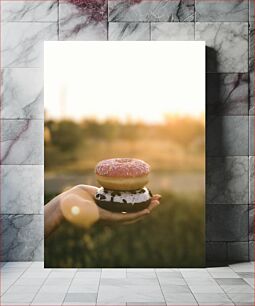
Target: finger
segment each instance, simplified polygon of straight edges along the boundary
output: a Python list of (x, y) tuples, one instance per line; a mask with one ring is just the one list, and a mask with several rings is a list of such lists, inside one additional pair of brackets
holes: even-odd
[[(157, 200), (153, 200), (150, 204), (147, 209), (149, 209), (151, 211), (157, 207), (159, 206), (160, 202)], [(145, 215), (138, 218), (135, 219), (135, 220), (124, 222), (124, 224), (131, 224), (135, 223), (139, 221), (145, 217), (145, 216)]]
[(123, 222), (124, 225), (127, 225), (136, 223), (141, 220), (145, 218), (147, 216), (143, 216), (141, 217), (140, 217), (134, 220), (130, 221)]
[(146, 209), (143, 210), (135, 213), (125, 213), (127, 214), (119, 213), (115, 213), (107, 211), (102, 209), (100, 214), (102, 219), (105, 221), (117, 222), (121, 222), (132, 221), (140, 217), (150, 214), (150, 210)]
[(89, 185), (85, 185), (82, 184), (75, 186), (80, 190), (84, 191), (88, 193), (93, 197), (94, 197), (98, 189), (97, 187)]
[(159, 200), (163, 197), (162, 196), (158, 194), (154, 194), (156, 195), (153, 195), (151, 199), (153, 200), (156, 199), (154, 200)]
[(149, 210), (151, 211), (160, 205), (160, 202), (157, 200), (152, 200), (148, 207)]
[(145, 209), (143, 210), (138, 212), (132, 213), (120, 214), (120, 218), (119, 220), (120, 222), (133, 221), (150, 214), (150, 210), (149, 209)]
[(95, 186), (88, 185), (84, 185), (84, 189), (90, 194), (93, 196), (95, 196), (95, 195), (99, 188)]
[(146, 209), (143, 210), (135, 213), (118, 214), (117, 218), (117, 222), (126, 222), (135, 221), (139, 219), (140, 218), (144, 217), (149, 214), (150, 214), (150, 210)]

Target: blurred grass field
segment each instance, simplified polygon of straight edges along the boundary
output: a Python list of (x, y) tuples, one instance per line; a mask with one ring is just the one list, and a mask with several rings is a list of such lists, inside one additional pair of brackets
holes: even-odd
[(89, 184), (96, 185), (94, 174), (94, 168), (97, 162), (103, 159), (117, 157), (133, 157), (145, 160), (152, 166), (151, 180), (149, 186), (153, 193), (159, 193), (163, 196), (160, 207), (149, 216), (141, 221), (129, 226), (125, 225), (111, 226), (98, 223), (87, 231), (75, 227), (67, 222), (63, 225), (45, 241), (45, 267), (160, 267), (199, 267), (204, 266), (204, 161), (204, 122), (199, 119), (193, 118), (171, 117), (163, 124), (154, 125), (141, 123), (121, 123), (115, 120), (100, 122), (93, 119), (88, 119), (78, 123), (70, 120), (54, 121), (45, 120), (45, 203), (69, 186), (77, 184)]
[[(162, 193), (163, 196), (160, 207), (156, 210), (148, 217), (132, 225), (121, 225), (109, 226), (101, 224), (94, 225), (88, 232), (66, 223), (61, 227), (49, 238), (45, 241), (45, 267), (110, 267), (114, 268), (127, 267), (147, 268), (182, 267), (204, 267), (204, 200), (202, 194), (198, 194), (190, 196), (184, 196)], [(46, 199), (46, 201), (50, 199), (49, 195)]]

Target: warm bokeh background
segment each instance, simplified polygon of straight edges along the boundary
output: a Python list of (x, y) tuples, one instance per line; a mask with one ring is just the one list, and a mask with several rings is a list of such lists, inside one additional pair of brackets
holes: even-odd
[(96, 185), (94, 174), (94, 167), (98, 160), (115, 157), (133, 157), (143, 159), (152, 166), (151, 179), (149, 185), (153, 193), (162, 193), (162, 205), (149, 217), (133, 225), (111, 226), (96, 224), (88, 232), (67, 223), (56, 231), (45, 243), (45, 267), (147, 267), (202, 266), (204, 262), (204, 156), (205, 149), (204, 136), (204, 118), (172, 115), (166, 115), (162, 123), (147, 123), (128, 120), (124, 122), (109, 118), (103, 121), (99, 121), (95, 118), (86, 118), (78, 122), (70, 119), (54, 120), (47, 119), (46, 113), (45, 128), (45, 203), (69, 186), (82, 183)]
[(148, 267), (201, 266), (204, 262), (204, 190), (205, 133), (204, 120), (205, 103), (204, 99), (205, 83), (204, 42), (145, 42), (75, 42), (63, 43), (47, 42), (44, 49), (45, 149), (45, 204), (57, 194), (69, 187), (78, 184), (97, 185), (94, 174), (94, 167), (100, 160), (117, 157), (130, 157), (144, 160), (152, 166), (149, 187), (153, 193), (159, 193), (163, 196), (160, 207), (150, 216), (133, 225), (109, 226), (96, 224), (88, 232), (66, 223), (45, 242), (45, 267)]

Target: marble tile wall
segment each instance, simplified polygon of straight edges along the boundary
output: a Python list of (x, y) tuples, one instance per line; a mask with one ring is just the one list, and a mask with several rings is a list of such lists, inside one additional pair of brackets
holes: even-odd
[(16, 261), (31, 260), (41, 260), (43, 256), (43, 126), (44, 113), (43, 108), (43, 40), (58, 40), (58, 1), (1, 1), (1, 29), (2, 33), (1, 42), (1, 152), (1, 212), (2, 260)]
[(43, 56), (43, 40), (205, 40), (207, 47), (207, 189), (206, 204), (206, 247), (208, 264), (251, 260), (254, 256), (254, 206), (254, 85), (254, 17), (253, 0), (209, 0), (90, 0), (95, 5), (88, 5), (88, 0), (72, 1), (44, 0), (28, 1), (2, 0), (1, 5), (1, 47), (1, 176), (1, 211), (3, 246), (2, 260), (43, 260)]

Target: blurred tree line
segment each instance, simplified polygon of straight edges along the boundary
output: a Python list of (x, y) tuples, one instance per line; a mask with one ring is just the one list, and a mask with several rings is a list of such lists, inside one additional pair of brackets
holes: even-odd
[(104, 121), (99, 121), (95, 119), (91, 118), (86, 119), (80, 122), (65, 119), (57, 121), (53, 120), (45, 120), (45, 153), (46, 169), (51, 166), (63, 165), (69, 162), (77, 161), (80, 157), (78, 153), (79, 148), (85, 150), (88, 143), (94, 141), (94, 143), (104, 142), (111, 144), (120, 140), (130, 144), (131, 145), (140, 141), (153, 143), (153, 141), (157, 141), (157, 147), (159, 142), (164, 143), (171, 143), (176, 145), (183, 151), (187, 153), (191, 150), (193, 152), (203, 153), (205, 145), (204, 140), (204, 124), (202, 120), (198, 118), (188, 117), (166, 116), (164, 124), (149, 124), (141, 122), (121, 122), (115, 119), (108, 119)]
[[(45, 123), (45, 127), (48, 131), (49, 137), (47, 141), (56, 146), (63, 151), (71, 151), (79, 145), (85, 138), (113, 141), (119, 139), (131, 141), (142, 139), (150, 139), (155, 138), (166, 141), (170, 140), (177, 143), (184, 148), (189, 147), (194, 141), (204, 139), (204, 124), (202, 120), (191, 117), (187, 117), (167, 116), (164, 124), (148, 124), (140, 122), (129, 122), (123, 123), (115, 119), (108, 119), (102, 122), (92, 118), (86, 119), (79, 123), (71, 120), (63, 120), (59, 121), (47, 120)], [(201, 141), (201, 149), (204, 149), (204, 142)]]

